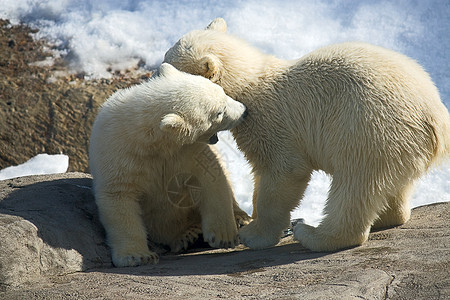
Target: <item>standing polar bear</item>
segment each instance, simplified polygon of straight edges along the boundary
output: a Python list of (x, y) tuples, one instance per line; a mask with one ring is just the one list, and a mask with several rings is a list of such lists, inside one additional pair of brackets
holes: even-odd
[(169, 245), (173, 252), (179, 251), (195, 240), (201, 231), (205, 240), (213, 247), (233, 247), (238, 244), (236, 222), (243, 224), (250, 218), (237, 205), (228, 179), (216, 153), (207, 143), (217, 143), (217, 131), (232, 129), (248, 114), (245, 106), (225, 95), (221, 87), (202, 77), (183, 73), (168, 64), (160, 66), (159, 75), (142, 84), (117, 92), (104, 103), (94, 123), (89, 148), (90, 167), (94, 182), (94, 192), (101, 220), (106, 230), (108, 242), (112, 251), (112, 259), (115, 267), (132, 266), (158, 262), (158, 255), (148, 249), (147, 237), (153, 242)]
[(222, 86), (227, 95), (245, 104), (250, 112), (249, 117), (232, 131), (239, 147), (252, 165), (254, 177), (253, 221), (239, 231), (240, 240), (251, 248), (264, 248), (274, 245), (279, 241), (282, 230), (289, 225), (290, 211), (297, 206), (304, 193), (313, 170), (322, 169), (333, 177), (324, 211), (325, 217), (316, 229), (303, 223), (295, 227), (294, 236), (307, 248), (317, 251), (330, 251), (362, 244), (367, 239), (371, 227), (380, 228), (402, 224), (410, 218), (409, 200), (414, 182), (434, 163), (450, 153), (450, 127), (449, 114), (428, 74), (414, 61), (398, 53), (379, 47), (363, 43), (346, 43), (329, 46), (315, 51), (295, 61), (282, 60), (262, 53), (245, 42), (226, 33), (227, 25), (221, 18), (215, 20), (204, 30), (193, 31), (183, 36), (165, 55), (165, 60), (184, 72), (201, 75)]

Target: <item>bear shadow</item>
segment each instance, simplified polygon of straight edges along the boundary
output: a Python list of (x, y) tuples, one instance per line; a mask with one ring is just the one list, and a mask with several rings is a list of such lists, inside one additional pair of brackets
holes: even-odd
[[(178, 254), (162, 254), (158, 264), (135, 267), (119, 268), (112, 267), (110, 252), (105, 240), (105, 232), (99, 220), (97, 208), (92, 191), (92, 178), (65, 178), (48, 181), (38, 182), (23, 186), (19, 185), (15, 186), (15, 181), (11, 181), (7, 184), (15, 189), (0, 202), (0, 215), (17, 216), (32, 223), (37, 229), (37, 235), (45, 244), (54, 249), (74, 250), (81, 255), (82, 261), (78, 270), (68, 270), (72, 271), (101, 272), (108, 273), (155, 276), (179, 276), (225, 274), (232, 276), (238, 276), (250, 272), (258, 272), (268, 267), (293, 263), (298, 261), (315, 259), (328, 254), (308, 251), (296, 242), (261, 250), (251, 250), (240, 246), (236, 249), (227, 250), (204, 248), (204, 243), (197, 244), (198, 248), (191, 248), (186, 253)], [(54, 269), (61, 274), (67, 273), (63, 265), (54, 264)], [(63, 257), (59, 262), (70, 261), (71, 257)], [(59, 255), (64, 256), (67, 251), (58, 251)], [(23, 240), (23, 247), (27, 247), (27, 241)], [(52, 260), (54, 253), (47, 259)], [(49, 272), (55, 274), (54, 270)]]
[(143, 276), (154, 276), (158, 277), (173, 276), (212, 275), (226, 275), (234, 277), (240, 277), (251, 273), (264, 272), (266, 268), (295, 263), (300, 261), (313, 260), (331, 254), (327, 253), (313, 252), (303, 247), (298, 243), (292, 243), (259, 250), (251, 250), (241, 245), (236, 249), (227, 250), (207, 248), (205, 249), (190, 249), (187, 253), (181, 254), (162, 255), (158, 264), (127, 268), (112, 268), (100, 271), (110, 273)]

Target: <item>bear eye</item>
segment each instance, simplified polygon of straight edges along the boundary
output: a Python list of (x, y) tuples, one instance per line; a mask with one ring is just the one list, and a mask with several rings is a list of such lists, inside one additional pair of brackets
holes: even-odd
[(223, 117), (224, 113), (224, 111), (222, 111), (216, 114), (218, 115), (216, 116), (217, 118), (218, 119), (222, 117)]

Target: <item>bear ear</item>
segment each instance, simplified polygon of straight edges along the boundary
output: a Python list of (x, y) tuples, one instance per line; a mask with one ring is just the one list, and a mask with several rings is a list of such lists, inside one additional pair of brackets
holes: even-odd
[(190, 144), (194, 142), (195, 136), (193, 128), (185, 121), (183, 117), (175, 113), (169, 113), (163, 117), (160, 123), (160, 128), (162, 131), (167, 133), (174, 138), (181, 144)]
[(227, 30), (227, 26), (226, 21), (222, 18), (215, 18), (206, 28), (206, 30), (213, 30), (225, 33)]
[(159, 70), (159, 74), (165, 76), (172, 76), (177, 75), (181, 72), (176, 69), (176, 68), (171, 65), (167, 63), (163, 63), (160, 67)]
[(160, 125), (160, 129), (165, 132), (170, 132), (178, 129), (182, 129), (186, 125), (184, 119), (180, 116), (177, 114), (173, 113), (169, 113), (162, 118)]
[(219, 59), (216, 56), (209, 54), (203, 57), (200, 61), (200, 65), (202, 69), (200, 74), (206, 78), (207, 78), (213, 82), (217, 82), (219, 79), (220, 63)]

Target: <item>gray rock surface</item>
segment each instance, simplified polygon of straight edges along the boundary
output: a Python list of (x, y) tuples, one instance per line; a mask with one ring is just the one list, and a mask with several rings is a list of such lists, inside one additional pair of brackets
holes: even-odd
[(109, 250), (104, 242), (104, 234), (103, 229), (98, 220), (95, 202), (91, 193), (91, 176), (81, 173), (69, 173), (56, 175), (23, 177), (11, 180), (0, 181), (0, 287), (17, 287), (29, 282), (35, 282), (40, 280), (42, 276), (67, 274), (96, 267), (106, 267), (110, 266)]
[(253, 251), (241, 246), (232, 250), (194, 249), (185, 254), (173, 255), (162, 255), (159, 264), (132, 268), (112, 268), (108, 248), (104, 242), (103, 229), (98, 221), (96, 209), (90, 189), (91, 176), (81, 173), (69, 173), (60, 175), (34, 176), (4, 181), (0, 181), (0, 299), (217, 299), (221, 298), (248, 299), (450, 299), (450, 203), (440, 203), (414, 209), (411, 220), (403, 226), (371, 233), (369, 241), (362, 246), (334, 253), (312, 253), (287, 236), (278, 246), (265, 250)]

